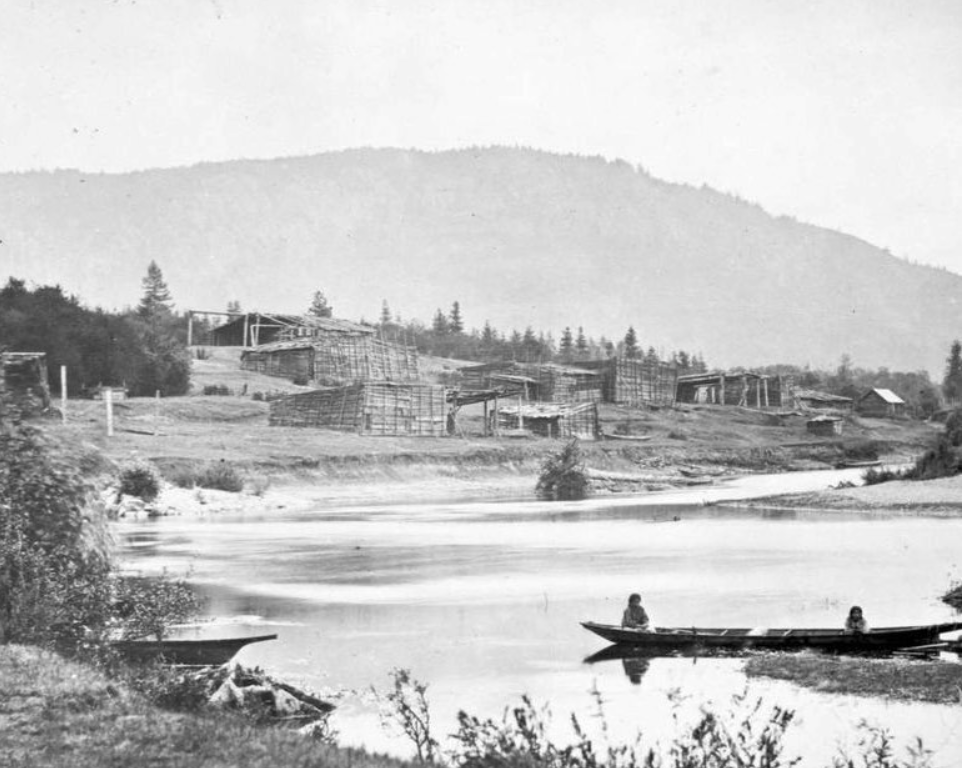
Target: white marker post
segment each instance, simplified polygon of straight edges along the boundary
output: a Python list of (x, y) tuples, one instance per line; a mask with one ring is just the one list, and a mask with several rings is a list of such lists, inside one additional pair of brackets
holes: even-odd
[(155, 391), (154, 427), (154, 436), (157, 436), (159, 431), (160, 403), (161, 394), (159, 389)]
[(67, 422), (67, 369), (65, 365), (61, 365), (60, 370), (61, 403), (62, 424)]
[(106, 409), (106, 420), (107, 436), (111, 438), (114, 434), (113, 413), (113, 397), (112, 388), (109, 387), (102, 390)]

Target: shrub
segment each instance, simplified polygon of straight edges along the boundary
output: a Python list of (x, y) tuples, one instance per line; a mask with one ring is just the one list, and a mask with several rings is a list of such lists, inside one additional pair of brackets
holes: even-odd
[(579, 443), (576, 437), (567, 443), (559, 453), (548, 457), (544, 460), (536, 487), (536, 492), (540, 498), (550, 500), (574, 500), (586, 498), (589, 491), (589, 481)]
[(161, 482), (158, 472), (150, 463), (140, 460), (135, 460), (122, 467), (119, 480), (118, 496), (125, 495), (137, 497), (149, 502), (155, 499), (159, 495)]
[(905, 475), (901, 471), (893, 470), (886, 468), (877, 469), (873, 468), (869, 468), (862, 476), (865, 485), (873, 485), (891, 481), (905, 479)]
[(234, 467), (222, 459), (220, 462), (210, 464), (197, 476), (196, 483), (198, 487), (234, 492), (241, 492), (244, 484), (243, 479)]
[(292, 384), (299, 386), (305, 386), (309, 385), (310, 380), (305, 376), (297, 376), (292, 379)]
[(202, 391), (203, 396), (229, 396), (233, 394), (232, 390), (225, 385), (219, 384), (215, 384), (213, 385), (205, 385)]

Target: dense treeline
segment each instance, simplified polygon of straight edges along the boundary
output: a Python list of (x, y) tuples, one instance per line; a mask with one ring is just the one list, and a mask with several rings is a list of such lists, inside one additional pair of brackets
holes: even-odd
[(708, 369), (701, 355), (683, 350), (659, 353), (652, 345), (644, 348), (633, 326), (629, 327), (621, 340), (610, 340), (603, 336), (596, 338), (587, 336), (582, 326), (564, 328), (557, 341), (551, 332), (535, 331), (530, 325), (522, 331), (514, 329), (507, 333), (497, 330), (486, 320), (482, 329), (466, 330), (460, 303), (456, 300), (447, 314), (437, 308), (429, 327), (418, 320), (402, 321), (400, 317), (392, 314), (389, 305), (384, 300), (378, 325), (385, 339), (416, 347), (420, 353), (465, 360), (484, 362), (511, 360), (526, 362), (552, 362), (564, 364), (603, 360), (614, 356), (675, 363), (681, 371), (700, 372)]
[(76, 297), (65, 294), (60, 286), (27, 287), (25, 281), (11, 278), (0, 291), (0, 345), (8, 351), (45, 352), (52, 388), (58, 388), (60, 365), (68, 368), (68, 394), (79, 395), (99, 386), (125, 386), (134, 397), (152, 395), (158, 390), (164, 395), (185, 394), (189, 387), (190, 361), (186, 345), (186, 320), (172, 310), (171, 298), (159, 267), (152, 262), (143, 283), (144, 293), (137, 309), (114, 313), (84, 307)]

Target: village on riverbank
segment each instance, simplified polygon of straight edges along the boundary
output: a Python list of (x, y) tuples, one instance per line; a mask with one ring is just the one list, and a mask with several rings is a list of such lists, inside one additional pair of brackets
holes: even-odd
[[(92, 397), (55, 397), (43, 353), (3, 353), (3, 394), (48, 448), (69, 457), (85, 480), (97, 484), (106, 519), (286, 513), (339, 505), (461, 500), (535, 499), (537, 479), (548, 461), (576, 441), (589, 496), (639, 498), (687, 489), (712, 504), (710, 492), (737, 477), (835, 469), (892, 474), (892, 481), (862, 486), (849, 480), (813, 493), (724, 502), (813, 511), (962, 516), (962, 474), (926, 480), (899, 479), (898, 473), (942, 445), (952, 456), (958, 445), (944, 446), (947, 411), (919, 419), (891, 389), (872, 388), (855, 398), (802, 388), (786, 376), (738, 370), (680, 375), (676, 367), (657, 362), (615, 358), (594, 368), (524, 363), (480, 364), (419, 354), (343, 323), (305, 319), (288, 338), (255, 345), (191, 345), (190, 389), (182, 395), (131, 398), (124, 387), (99, 387)], [(115, 683), (38, 652), (13, 646), (0, 649), (0, 666), (16, 684), (0, 701), (0, 718), (25, 734), (12, 747), (22, 753), (40, 749), (50, 765), (73, 765), (78, 754), (91, 765), (112, 749), (124, 728), (132, 723), (143, 748), (169, 759), (188, 760), (178, 744), (204, 738), (221, 751), (216, 757), (193, 749), (190, 760), (216, 760), (208, 764), (245, 765), (230, 745), (252, 717), (259, 722), (300, 722), (326, 744), (318, 757), (305, 742), (244, 730), (247, 742), (271, 741), (264, 748), (274, 761), (278, 754), (385, 764), (382, 758), (335, 753), (325, 726), (328, 702), (244, 671), (200, 678), (158, 671), (133, 676), (118, 695), (107, 693)], [(748, 660), (746, 674), (791, 680), (812, 689), (956, 705), (962, 665), (934, 662), (930, 652), (921, 657), (878, 660), (759, 657)], [(261, 316), (230, 319), (223, 327), (248, 337), (264, 320)], [(158, 705), (219, 714), (200, 721), (154, 708)], [(403, 713), (418, 689), (410, 680), (393, 701)], [(158, 625), (187, 614), (187, 604), (164, 606)], [(30, 694), (26, 683), (42, 669), (49, 670), (40, 695)], [(68, 733), (82, 734), (89, 747), (78, 752), (65, 748)], [(159, 725), (176, 736), (170, 744), (157, 739)], [(95, 720), (110, 726), (90, 729)], [(82, 699), (82, 717), (73, 710)]]

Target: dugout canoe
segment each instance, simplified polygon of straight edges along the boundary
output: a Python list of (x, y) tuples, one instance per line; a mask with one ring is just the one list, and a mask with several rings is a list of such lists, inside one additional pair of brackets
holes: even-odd
[(899, 649), (939, 642), (940, 634), (962, 629), (962, 622), (948, 622), (940, 624), (879, 628), (863, 634), (849, 634), (840, 629), (662, 627), (649, 632), (592, 622), (582, 622), (583, 627), (614, 644), (639, 648), (668, 649), (715, 648), (754, 648), (770, 650), (794, 650), (808, 648), (845, 653), (892, 651)]
[(250, 644), (277, 639), (277, 634), (229, 638), (144, 640), (146, 639), (115, 641), (110, 645), (128, 661), (140, 663), (160, 660), (168, 664), (198, 666), (215, 666), (227, 663), (235, 656), (240, 649)]

